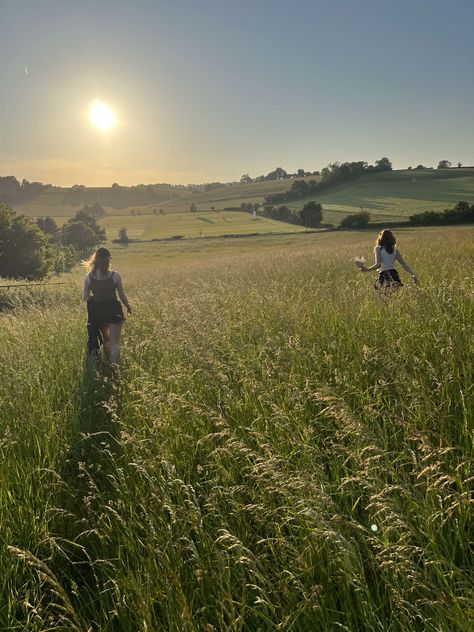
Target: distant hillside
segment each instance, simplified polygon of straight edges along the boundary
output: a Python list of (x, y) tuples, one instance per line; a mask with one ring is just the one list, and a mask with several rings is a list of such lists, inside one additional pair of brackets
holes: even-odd
[[(192, 203), (196, 204), (199, 210), (210, 210), (213, 205), (217, 211), (229, 207), (239, 207), (242, 202), (262, 202), (265, 196), (273, 193), (286, 191), (291, 185), (292, 179), (260, 182), (247, 184), (233, 183), (206, 191), (194, 193), (188, 188), (171, 187), (171, 185), (152, 185), (156, 198), (153, 202), (146, 199), (148, 187), (136, 187), (135, 201), (129, 199), (127, 204), (120, 203), (111, 204), (113, 193), (111, 188), (56, 188), (39, 193), (34, 199), (17, 204), (9, 202), (17, 212), (33, 217), (48, 215), (55, 217), (70, 217), (83, 206), (98, 202), (104, 207), (108, 215), (130, 215), (134, 210), (144, 214), (153, 214), (154, 210), (164, 209), (166, 213), (188, 212)], [(317, 175), (306, 179), (318, 179)]]
[[(430, 210), (439, 211), (449, 207), (460, 200), (474, 201), (474, 167), (465, 168), (408, 170), (389, 171), (367, 174), (314, 195), (309, 198), (290, 201), (286, 204), (295, 209), (299, 208), (310, 199), (322, 203), (324, 210), (324, 221), (336, 224), (346, 215), (363, 209), (370, 212), (374, 222), (405, 219), (412, 214)], [(100, 202), (109, 216), (129, 216), (133, 214), (150, 215), (163, 209), (166, 214), (189, 212), (191, 204), (195, 204), (198, 212), (240, 207), (241, 203), (262, 203), (265, 196), (286, 191), (292, 186), (292, 178), (244, 184), (237, 183), (196, 193), (184, 188), (180, 190), (169, 185), (152, 185), (163, 189), (154, 192), (163, 196), (159, 201), (147, 203), (141, 198), (142, 203), (115, 208), (106, 203), (111, 188), (86, 188), (75, 201), (70, 189), (57, 188), (41, 193), (33, 200), (14, 206), (17, 212), (32, 216), (50, 215), (62, 221), (87, 204)], [(310, 176), (304, 180), (319, 180), (318, 176)], [(140, 195), (146, 195), (145, 188)]]
[[(388, 220), (393, 221), (407, 219), (409, 215), (430, 210), (439, 211), (452, 207), (458, 200), (467, 200), (474, 204), (474, 167), (465, 168), (409, 170), (389, 171), (375, 174), (365, 175), (329, 190), (316, 198), (324, 207), (324, 220), (336, 224), (346, 215), (364, 210), (370, 213), (373, 222)], [(300, 208), (309, 199), (302, 199), (288, 205), (293, 208)]]

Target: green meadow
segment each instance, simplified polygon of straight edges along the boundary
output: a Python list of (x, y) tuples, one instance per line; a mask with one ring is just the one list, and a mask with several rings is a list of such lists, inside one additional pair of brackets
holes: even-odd
[[(108, 215), (98, 223), (106, 229), (107, 239), (111, 241), (118, 238), (118, 234), (121, 228), (126, 228), (129, 239), (148, 241), (154, 239), (168, 239), (174, 237), (190, 238), (223, 236), (236, 234), (240, 235), (301, 232), (305, 230), (303, 226), (280, 222), (268, 218), (257, 216), (254, 220), (250, 213), (237, 211), (209, 211), (211, 212), (181, 213), (176, 213), (160, 215), (143, 214), (131, 216), (115, 215)], [(65, 216), (54, 218), (59, 227), (64, 224), (70, 218)]]
[(125, 226), (129, 238), (143, 240), (170, 238), (174, 236), (193, 237), (210, 237), (222, 235), (238, 234), (296, 232), (304, 231), (304, 227), (280, 222), (262, 217), (257, 217), (253, 219), (251, 214), (237, 211), (225, 212), (215, 212), (179, 213), (160, 215), (145, 215), (125, 217), (117, 216), (108, 216), (99, 223), (106, 228), (106, 232), (109, 239), (117, 238), (119, 229)]
[(257, 236), (240, 239), (202, 239), (112, 246), (113, 266), (121, 272), (134, 311), (123, 329), (123, 360), (118, 372), (86, 358), (85, 308), (80, 299), (83, 270), (62, 276), (70, 285), (0, 290), (4, 310), (0, 321), (0, 629), (26, 632), (67, 631), (84, 632), (227, 631), (469, 632), (474, 622), (472, 556), (472, 449), (474, 321), (474, 228), (397, 230), (400, 249), (421, 280), (416, 287), (402, 271), (403, 288), (392, 297), (375, 293), (372, 274), (360, 274), (350, 260), (355, 256), (372, 257), (374, 234), (366, 231)]

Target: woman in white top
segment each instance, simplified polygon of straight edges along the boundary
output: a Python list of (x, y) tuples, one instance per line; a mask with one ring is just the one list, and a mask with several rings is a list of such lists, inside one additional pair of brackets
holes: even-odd
[(379, 233), (374, 250), (375, 258), (375, 262), (372, 266), (368, 267), (364, 265), (360, 267), (361, 272), (368, 272), (374, 270), (379, 270), (379, 275), (375, 285), (376, 289), (381, 289), (385, 288), (396, 289), (403, 285), (400, 279), (398, 272), (395, 267), (395, 262), (398, 261), (403, 268), (412, 276), (414, 283), (418, 283), (417, 278), (410, 266), (405, 262), (396, 246), (396, 239), (392, 232), (388, 229), (384, 229)]

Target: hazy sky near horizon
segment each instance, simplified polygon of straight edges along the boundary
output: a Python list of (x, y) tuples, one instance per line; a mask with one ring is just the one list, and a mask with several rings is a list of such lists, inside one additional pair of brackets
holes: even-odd
[[(288, 171), (320, 169), (331, 161), (374, 160), (387, 155), (397, 168), (420, 164), (435, 166), (442, 159), (474, 165), (472, 135), (474, 116), (474, 85), (473, 0), (331, 0), (241, 0), (237, 3), (224, 0), (0, 0), (0, 174), (63, 185), (78, 183), (92, 186), (165, 182), (184, 183), (238, 180), (244, 172), (254, 177), (280, 166)], [(87, 107), (97, 97), (112, 106), (119, 122), (111, 132), (100, 132), (89, 123)]]

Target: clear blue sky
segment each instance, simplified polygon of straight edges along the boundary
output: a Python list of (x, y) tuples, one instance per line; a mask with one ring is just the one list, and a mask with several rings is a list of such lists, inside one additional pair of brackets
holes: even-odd
[[(398, 169), (420, 163), (435, 166), (440, 159), (474, 165), (472, 134), (474, 118), (474, 0), (292, 0), (133, 0), (0, 0), (0, 174), (64, 185), (78, 183), (98, 185), (168, 182), (182, 183), (239, 179), (244, 172), (256, 176), (276, 168), (316, 170), (335, 160), (374, 160), (387, 155)], [(100, 98), (114, 108), (119, 124), (107, 134), (92, 127), (86, 112), (93, 98)]]

